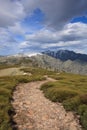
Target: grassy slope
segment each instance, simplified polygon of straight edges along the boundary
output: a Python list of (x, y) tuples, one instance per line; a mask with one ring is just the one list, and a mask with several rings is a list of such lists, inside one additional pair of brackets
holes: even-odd
[(21, 69), (19, 68), (16, 67), (12, 68), (8, 68), (1, 70), (0, 71), (0, 77), (5, 76), (20, 75), (23, 75), (23, 72), (19, 70)]
[[(11, 102), (13, 90), (14, 90), (16, 85), (20, 83), (26, 83), (32, 81), (44, 80), (44, 78), (45, 80), (44, 75), (54, 73), (54, 72), (47, 71), (39, 68), (23, 68), (25, 69), (21, 69), (25, 72), (29, 72), (33, 75), (30, 76), (26, 75), (22, 76), (24, 75), (8, 76), (0, 77), (0, 130), (13, 130), (12, 125), (12, 117), (14, 113), (14, 111), (12, 107)], [(7, 66), (6, 68), (8, 68)], [(5, 70), (5, 67), (4, 68)]]
[[(49, 76), (54, 78), (58, 80), (57, 82), (51, 83), (51, 82), (44, 85), (41, 88), (45, 94), (46, 97), (53, 101), (58, 102), (56, 101), (62, 102), (66, 110), (70, 110), (74, 111), (80, 115), (80, 119), (81, 123), (84, 128), (84, 130), (87, 130), (87, 76), (83, 76), (71, 74), (61, 73), (61, 74), (53, 72), (54, 71), (48, 71), (44, 69), (37, 68), (33, 67), (35, 68), (29, 67), (31, 68), (26, 68), (20, 69), (23, 71), (27, 73), (31, 73), (33, 75), (29, 76), (28, 75), (12, 76), (8, 76), (0, 77), (0, 130), (12, 130), (12, 119), (13, 113), (14, 115), (13, 109), (11, 105), (11, 101), (13, 90), (14, 90), (16, 85), (20, 83), (24, 83), (32, 81), (42, 80), (46, 79), (44, 77), (44, 75), (49, 75)], [(8, 68), (7, 66), (6, 68)]]
[(17, 83), (17, 82), (14, 78), (8, 77), (0, 77), (0, 130), (12, 130), (10, 126), (11, 126), (11, 114), (9, 117), (10, 112), (14, 110), (13, 109), (11, 105), (10, 101), (12, 97), (12, 92)]
[(51, 83), (49, 83), (42, 85), (41, 89), (42, 89), (45, 94), (46, 97), (55, 102), (61, 102), (66, 110), (73, 111), (74, 111), (78, 114), (80, 115), (80, 120), (84, 130), (87, 130), (87, 76), (84, 76), (72, 74), (70, 74), (62, 73), (58, 75), (56, 74), (55, 76), (51, 76), (53, 77), (58, 80), (58, 81)]

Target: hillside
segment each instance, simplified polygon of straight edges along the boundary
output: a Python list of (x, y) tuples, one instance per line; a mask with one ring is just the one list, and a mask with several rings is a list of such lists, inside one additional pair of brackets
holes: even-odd
[(34, 56), (31, 58), (33, 63), (35, 63), (40, 67), (49, 69), (58, 71), (61, 72), (59, 71), (64, 71), (69, 73), (80, 74), (87, 75), (87, 62), (83, 62), (78, 60), (73, 60), (75, 61), (69, 60), (63, 61), (59, 59), (54, 58), (45, 54), (41, 55)]
[(71, 60), (72, 61), (78, 60), (83, 62), (87, 62), (87, 55), (85, 54), (76, 53), (73, 51), (65, 50), (51, 51), (49, 50), (41, 53), (44, 54), (54, 57), (54, 58), (59, 59), (63, 61)]
[(13, 66), (11, 67), (16, 66), (29, 66), (27, 65), (32, 66), (32, 60), (29, 60), (31, 59), (27, 56), (20, 55), (22, 56), (17, 55), (19, 56), (6, 56), (0, 57), (0, 68), (4, 68), (5, 66), (5, 69), (7, 65), (7, 69), (10, 65), (10, 67)]
[(4, 65), (8, 66), (10, 65), (15, 66), (13, 65), (21, 66), (19, 65), (23, 66), (27, 66), (25, 67), (31, 66), (35, 66), (48, 69), (51, 70), (53, 70), (61, 72), (65, 72), (77, 74), (87, 75), (87, 55), (83, 54), (79, 54), (72, 51), (64, 50), (60, 50), (58, 51), (54, 51), (56, 52), (50, 51), (42, 52), (42, 54), (38, 54), (34, 56), (29, 57), (29, 56), (24, 55), (10, 56), (4, 57), (0, 57), (0, 65), (1, 69), (3, 67), (4, 69)]
[[(0, 130), (13, 130), (19, 128), (18, 130), (23, 130), (28, 128), (31, 129), (31, 127), (36, 129), (37, 128), (47, 128), (43, 130), (45, 130), (49, 129), (51, 127), (52, 130), (58, 130), (58, 128), (70, 130), (74, 129), (77, 130), (82, 126), (85, 130), (87, 130), (87, 93), (87, 76), (76, 75), (74, 74), (60, 73), (53, 71), (48, 71), (47, 69), (52, 69), (48, 65), (51, 62), (52, 67), (57, 64), (57, 60), (54, 58), (50, 57), (46, 55), (37, 55), (37, 60), (35, 61), (36, 55), (35, 57), (31, 57), (29, 61), (32, 59), (32, 67), (27, 64), (22, 66), (22, 63), (16, 70), (16, 66), (14, 65), (15, 68), (12, 68), (12, 65), (7, 66), (4, 66), (4, 69), (0, 69), (0, 72), (2, 72), (0, 79)], [(46, 69), (36, 67), (34, 66), (40, 63), (43, 68), (46, 64), (48, 68)], [(69, 111), (74, 111), (76, 114), (74, 114), (71, 112), (65, 112), (64, 108)], [(52, 79), (49, 83), (47, 79)], [(40, 86), (43, 93), (39, 90)], [(14, 99), (12, 96), (14, 91)], [(49, 107), (53, 109), (49, 111)], [(49, 98), (50, 100), (48, 100), (45, 97)], [(33, 63), (37, 63), (33, 66)], [(44, 98), (43, 94), (44, 92), (45, 96)], [(46, 125), (48, 121), (49, 125)], [(58, 102), (56, 104), (54, 103), (53, 102)], [(80, 127), (79, 120), (81, 124), (81, 125)], [(61, 64), (63, 63), (60, 60)], [(54, 101), (52, 102), (50, 101), (51, 100)], [(13, 104), (11, 104), (12, 102), (13, 100)], [(75, 115), (77, 114), (80, 116)], [(54, 60), (54, 62), (51, 61)], [(9, 69), (6, 68), (9, 67)], [(29, 84), (24, 84), (27, 83)], [(47, 84), (42, 84), (45, 83)], [(55, 118), (56, 120), (53, 119)], [(43, 66), (42, 65), (43, 62)]]
[[(29, 128), (31, 127), (36, 129), (37, 128), (48, 128), (51, 126), (51, 129), (54, 130), (54, 126), (56, 130), (57, 130), (57, 128), (67, 128), (67, 130), (72, 130), (72, 127), (76, 129), (76, 130), (80, 129), (79, 121), (77, 120), (79, 119), (81, 123), (85, 130), (87, 129), (87, 93), (86, 95), (87, 89), (87, 76), (83, 76), (64, 73), (57, 73), (53, 71), (48, 71), (44, 69), (32, 67), (26, 67), (19, 70), (22, 71), (27, 74), (25, 75), (12, 75), (0, 77), (0, 111), (1, 115), (0, 120), (0, 130), (16, 130), (17, 126), (22, 128)], [(74, 111), (81, 116), (78, 118), (75, 115), (71, 116), (70, 111), (68, 114), (67, 110), (66, 113), (64, 109), (72, 111)], [(49, 82), (45, 80), (48, 76), (49, 77), (55, 82)], [(41, 90), (43, 90), (45, 97), (42, 94), (39, 89), (40, 85), (42, 85)], [(45, 98), (46, 97), (53, 101), (58, 103), (58, 104), (53, 103)], [(14, 90), (14, 98), (12, 98), (13, 92)], [(13, 100), (13, 108), (11, 103)], [(53, 109), (49, 111), (49, 107)], [(46, 122), (50, 122), (48, 126)], [(56, 128), (56, 126), (59, 121), (59, 124)], [(63, 103), (64, 107), (64, 108), (60, 105), (62, 105)], [(28, 73), (32, 73), (29, 76)], [(15, 89), (16, 85), (18, 87)], [(29, 84), (24, 84), (24, 83), (28, 83)], [(48, 111), (50, 112), (48, 114), (47, 110)], [(55, 122), (54, 118), (56, 118)], [(46, 123), (46, 125), (42, 124)], [(60, 101), (62, 104), (59, 103)], [(43, 100), (42, 101), (42, 102), (39, 101)], [(56, 111), (53, 110), (57, 109), (56, 110)], [(46, 115), (46, 116), (43, 115), (47, 114)], [(52, 120), (53, 124), (51, 122)], [(47, 84), (42, 84), (45, 83)], [(16, 116), (15, 114), (16, 111)], [(37, 122), (36, 124), (34, 123)]]

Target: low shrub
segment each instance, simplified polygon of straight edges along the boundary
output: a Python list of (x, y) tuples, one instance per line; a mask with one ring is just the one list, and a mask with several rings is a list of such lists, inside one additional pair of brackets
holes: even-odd
[(82, 94), (84, 95), (80, 95), (81, 102), (84, 104), (87, 104), (87, 94)]
[(78, 109), (78, 114), (83, 115), (86, 110), (87, 112), (87, 105), (83, 104), (79, 106)]
[(54, 78), (58, 80), (54, 83), (47, 83), (41, 86), (41, 90), (44, 92), (45, 96), (51, 100), (52, 101), (57, 102), (61, 102), (66, 110), (69, 111), (74, 111), (78, 114), (80, 115), (80, 119), (81, 125), (82, 125), (84, 130), (87, 130), (87, 76), (71, 74), (61, 73), (58, 76), (57, 74), (53, 76)]
[(73, 91), (67, 90), (57, 89), (59, 90), (51, 88), (48, 90), (47, 89), (46, 97), (47, 97), (53, 101), (56, 102), (62, 102), (67, 99), (71, 98), (77, 95), (77, 93)]
[(48, 83), (43, 84), (40, 89), (44, 91), (45, 93), (49, 87), (50, 88), (54, 86), (52, 83), (48, 82)]
[(84, 129), (85, 130), (87, 130), (87, 108), (86, 110), (83, 114), (82, 116), (81, 114), (81, 118), (79, 119), (81, 119), (81, 123)]
[(79, 106), (81, 102), (79, 96), (75, 96), (75, 97), (65, 100), (63, 103), (64, 108), (68, 111), (77, 111), (78, 107)]

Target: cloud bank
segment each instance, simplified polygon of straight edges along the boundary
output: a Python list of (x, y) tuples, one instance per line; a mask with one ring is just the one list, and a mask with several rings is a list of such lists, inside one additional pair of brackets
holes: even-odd
[(82, 23), (70, 23), (68, 24), (60, 31), (53, 32), (49, 30), (41, 30), (33, 34), (27, 34), (26, 37), (26, 41), (21, 44), (20, 43), (20, 48), (25, 50), (29, 50), (30, 51), (32, 49), (36, 48), (35, 51), (36, 50), (40, 49), (38, 50), (53, 49), (51, 48), (55, 49), (58, 48), (62, 49), (66, 48), (64, 49), (72, 49), (70, 50), (74, 49), (75, 51), (79, 51), (85, 53), (85, 48), (87, 45), (87, 25)]
[[(83, 16), (87, 17), (87, 0), (36, 0), (0, 0), (0, 54), (7, 54), (7, 50), (9, 50), (8, 54), (11, 54), (21, 52), (29, 52), (31, 53), (35, 51), (35, 52), (42, 51), (46, 49), (54, 49), (58, 48), (63, 49), (68, 49), (75, 50), (81, 52), (87, 53), (87, 23), (83, 23), (83, 21), (78, 22), (74, 23), (71, 23), (72, 19), (73, 19), (77, 17)], [(39, 13), (35, 12), (35, 10), (39, 10)], [(33, 14), (37, 16), (34, 18)], [(42, 16), (42, 21), (41, 19)]]
[(53, 0), (55, 1), (51, 0), (0, 0), (0, 26), (3, 27), (12, 25), (16, 22), (28, 16), (32, 15), (32, 13), (35, 9), (39, 8), (44, 14), (45, 18), (44, 19), (44, 23), (47, 27), (48, 26), (55, 28), (59, 28), (64, 25), (70, 20), (74, 17), (84, 15), (84, 14), (87, 10), (87, 0)]
[(14, 25), (14, 23), (20, 20), (25, 17), (25, 15), (24, 8), (20, 2), (13, 0), (0, 0), (0, 27), (5, 27)]
[(52, 27), (56, 29), (57, 29), (61, 27), (67, 23), (74, 17), (83, 15), (85, 12), (86, 10), (87, 12), (87, 0), (22, 0), (25, 10), (26, 11), (30, 14), (32, 10), (34, 10), (36, 8), (42, 9), (40, 10), (45, 14), (45, 18), (44, 21), (47, 27), (48, 26)]

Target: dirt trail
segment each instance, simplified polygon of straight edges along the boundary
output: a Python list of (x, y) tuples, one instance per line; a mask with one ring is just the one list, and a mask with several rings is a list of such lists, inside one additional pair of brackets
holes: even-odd
[(66, 113), (66, 112), (62, 106), (61, 104), (57, 103), (57, 104), (52, 102), (45, 98), (41, 90), (39, 89), (42, 84), (48, 81), (53, 81), (53, 80), (49, 78), (45, 81), (41, 81), (33, 82), (17, 86), (16, 90), (13, 95), (14, 101), (12, 102), (14, 109), (15, 107), (16, 115), (14, 117), (14, 121), (18, 122), (17, 123), (18, 130), (81, 130), (81, 128), (79, 124), (77, 119), (75, 119), (74, 115), (70, 112)]

